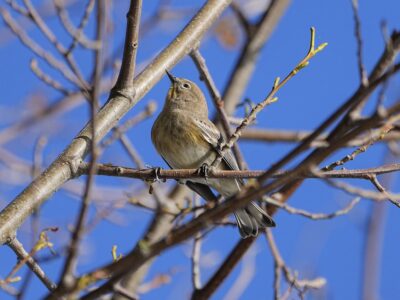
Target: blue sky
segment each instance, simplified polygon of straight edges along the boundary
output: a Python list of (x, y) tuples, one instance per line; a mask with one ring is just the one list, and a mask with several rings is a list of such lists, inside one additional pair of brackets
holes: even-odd
[[(255, 102), (260, 101), (268, 93), (275, 77), (286, 75), (307, 52), (309, 37), (309, 27), (315, 26), (317, 43), (328, 42), (328, 47), (278, 93), (279, 101), (265, 109), (257, 119), (257, 127), (273, 129), (312, 130), (355, 91), (359, 83), (356, 59), (356, 45), (350, 0), (324, 1), (305, 0), (293, 2), (263, 49), (245, 96)], [(277, 227), (273, 231), (280, 250), (289, 267), (299, 271), (299, 277), (325, 277), (328, 283), (325, 289), (317, 294), (323, 299), (360, 299), (365, 231), (365, 226), (372, 209), (371, 201), (364, 200), (348, 215), (327, 221), (313, 221), (281, 211), (275, 216)], [(14, 38), (0, 45), (0, 54), (2, 66), (0, 72), (0, 86), (3, 96), (0, 102), (0, 129), (8, 126), (20, 116), (29, 114), (40, 101), (47, 98), (49, 102), (59, 99), (60, 95), (44, 86), (29, 70), (29, 61), (34, 56)], [(117, 245), (121, 254), (129, 251), (145, 230), (152, 215), (141, 209), (128, 207), (112, 213), (121, 222), (103, 221), (84, 240), (84, 249), (78, 271), (83, 272), (110, 261), (111, 245)], [(2, 147), (27, 160), (31, 160), (33, 145), (39, 135), (45, 134), (49, 141), (44, 150), (44, 161), (47, 166), (62, 150), (87, 121), (88, 106), (82, 105), (64, 115), (47, 121), (45, 128), (36, 127)], [(389, 30), (400, 28), (400, 5), (397, 0), (385, 1), (360, 1), (360, 14), (362, 25), (364, 63), (369, 72), (385, 47), (379, 25), (385, 19)], [(191, 293), (190, 262), (191, 241), (162, 253), (151, 269), (147, 281), (160, 273), (173, 273), (171, 282), (144, 295), (141, 299), (187, 299)], [(395, 299), (400, 292), (400, 286), (393, 281), (400, 276), (400, 270), (395, 262), (400, 249), (398, 241), (400, 226), (398, 209), (391, 205), (381, 204), (386, 207), (385, 225), (379, 294), (382, 299)], [(68, 239), (68, 226), (73, 225), (79, 205), (78, 198), (61, 189), (42, 207), (40, 227), (60, 226), (59, 232), (49, 234), (58, 250)], [(290, 199), (291, 205), (315, 212), (331, 212), (344, 206), (352, 198), (315, 180), (308, 180)], [(255, 259), (255, 273), (241, 299), (272, 299), (273, 262), (265, 238), (261, 236), (245, 261), (249, 264)], [(232, 49), (223, 48), (213, 34), (207, 34), (200, 49), (205, 58), (218, 87), (222, 91), (239, 53), (240, 45)], [(208, 235), (203, 246), (202, 282), (206, 281), (239, 238), (237, 229), (221, 228)], [(140, 42), (138, 54), (139, 68), (144, 66), (173, 39), (190, 18), (189, 14), (181, 20), (166, 22), (153, 30)], [(293, 145), (239, 142), (251, 170), (267, 168), (291, 149)], [(155, 116), (128, 131), (128, 135), (137, 148), (145, 164), (166, 167), (163, 161), (156, 153), (150, 141), (150, 130)], [(125, 119), (135, 115), (151, 100), (156, 101), (160, 111), (170, 82), (164, 77), (128, 114)], [(371, 167), (382, 164), (386, 149), (378, 144), (347, 165), (348, 168)], [(119, 16), (111, 42), (114, 47), (120, 45), (124, 32), (124, 17), (128, 1), (116, 1), (114, 14)], [(206, 93), (205, 86), (198, 79), (197, 72), (190, 58), (184, 58), (171, 72), (177, 76), (189, 78), (197, 82)], [(121, 188), (120, 193), (132, 191), (142, 184), (128, 180), (98, 178), (95, 183), (109, 187), (112, 193)], [(13, 184), (0, 182), (0, 208), (15, 197), (28, 183), (26, 177), (24, 182)], [(115, 164), (133, 165), (120, 146), (115, 144), (103, 154), (101, 161)], [(8, 248), (0, 247), (1, 277), (5, 277), (14, 264), (14, 256)], [(224, 299), (242, 269), (240, 264), (214, 295), (213, 299)], [(39, 299), (46, 292), (37, 279), (33, 277), (28, 299)], [(85, 74), (91, 74), (91, 57), (79, 49), (77, 59)], [(62, 261), (56, 260), (43, 265), (50, 277), (57, 281)], [(399, 77), (391, 81), (387, 94), (387, 104), (399, 97)], [(143, 1), (143, 19), (149, 17), (155, 9), (157, 1)], [(49, 23), (62, 40), (68, 40), (56, 18), (50, 18)], [(19, 231), (20, 240), (29, 245), (29, 221)], [(70, 13), (76, 22), (81, 15), (82, 4), (73, 5)], [(332, 156), (324, 163), (329, 163), (352, 150), (348, 149)], [(171, 3), (177, 7), (189, 7), (188, 1), (176, 0)], [(43, 37), (36, 31), (29, 31), (32, 36), (43, 42)], [(37, 95), (29, 106), (26, 102), (33, 94)], [(200, 6), (203, 1), (191, 1), (190, 5)], [(10, 298), (0, 290), (0, 299)], [(394, 192), (399, 181), (395, 178), (393, 186)], [(88, 35), (92, 34), (93, 28), (88, 27)], [(2, 176), (8, 172), (0, 167)], [(356, 181), (359, 186), (372, 187)], [(243, 110), (239, 110), (237, 116), (243, 116)], [(92, 208), (90, 218), (97, 212)], [(215, 110), (209, 101), (211, 113)]]

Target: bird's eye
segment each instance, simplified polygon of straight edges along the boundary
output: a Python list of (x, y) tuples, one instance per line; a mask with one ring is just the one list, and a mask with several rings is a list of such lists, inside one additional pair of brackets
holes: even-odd
[(189, 89), (191, 87), (190, 84), (185, 82), (185, 84), (184, 82), (182, 86), (184, 87), (182, 88)]

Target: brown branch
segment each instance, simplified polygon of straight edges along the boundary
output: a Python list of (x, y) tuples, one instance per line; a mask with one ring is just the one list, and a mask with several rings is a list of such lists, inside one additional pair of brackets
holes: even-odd
[[(199, 173), (199, 169), (162, 169), (158, 168), (142, 169), (137, 169), (120, 166), (115, 166), (108, 164), (97, 164), (97, 175), (113, 176), (140, 179), (146, 181), (154, 181), (158, 179), (162, 180), (167, 179), (200, 179), (204, 178), (204, 175)], [(390, 164), (372, 168), (358, 169), (348, 169), (325, 171), (317, 174), (314, 172), (303, 173), (293, 178), (344, 178), (363, 179), (370, 180), (370, 176), (400, 171), (400, 164), (396, 163)], [(264, 174), (266, 170), (225, 170), (209, 169), (207, 176), (209, 178), (257, 178)], [(87, 163), (82, 163), (79, 167), (79, 174), (88, 174), (89, 166)], [(278, 171), (271, 175), (271, 178), (279, 178), (287, 175), (288, 171)]]
[(371, 190), (360, 188), (341, 181), (334, 181), (327, 179), (323, 180), (329, 184), (329, 185), (339, 189), (349, 194), (354, 196), (358, 196), (366, 199), (370, 199), (376, 201), (383, 201), (388, 200), (396, 206), (400, 208), (400, 195), (398, 194), (389, 194), (380, 192), (376, 192)]
[(243, 295), (244, 292), (249, 286), (252, 282), (256, 274), (257, 260), (257, 251), (254, 246), (253, 249), (249, 251), (245, 254), (241, 263), (241, 268), (240, 272), (237, 276), (233, 283), (232, 282), (230, 289), (226, 293), (224, 297), (225, 299), (234, 300), (239, 300), (244, 298)]
[[(306, 150), (313, 141), (330, 126), (333, 122), (344, 114), (347, 114), (332, 131), (327, 139), (328, 143), (332, 143), (340, 132), (342, 132), (345, 127), (348, 127), (349, 121), (348, 117), (351, 111), (371, 95), (371, 94), (380, 84), (384, 82), (400, 69), (400, 64), (396, 65), (383, 74), (382, 73), (391, 63), (396, 55), (396, 50), (400, 50), (400, 34), (393, 33), (392, 38), (392, 44), (398, 47), (386, 47), (374, 69), (369, 77), (369, 85), (365, 87), (361, 85), (354, 94), (329, 117), (310, 135), (298, 146), (282, 159), (271, 167), (272, 168), (264, 175), (262, 179), (266, 179), (277, 170), (282, 167), (304, 150)], [(296, 181), (283, 188), (279, 193), (282, 197), (282, 201), (285, 202), (301, 183), (301, 181)], [(327, 156), (323, 155), (326, 149), (316, 149), (303, 161), (315, 160), (317, 164)], [(336, 142), (342, 144), (342, 141)], [(320, 159), (316, 159), (319, 155)], [(346, 140), (350, 141), (351, 139)]]
[(334, 169), (339, 166), (341, 166), (352, 160), (353, 160), (360, 154), (364, 152), (377, 141), (382, 139), (389, 131), (393, 129), (393, 123), (397, 121), (400, 117), (400, 115), (396, 116), (398, 117), (391, 118), (387, 123), (386, 121), (385, 125), (380, 128), (372, 134), (371, 135), (369, 139), (366, 143), (359, 147), (350, 154), (322, 168), (322, 171), (329, 171)]
[(136, 296), (138, 295), (133, 295), (130, 291), (125, 288), (118, 283), (113, 287), (114, 294), (115, 293), (120, 296), (121, 296), (125, 299), (132, 300), (136, 300), (140, 299)]

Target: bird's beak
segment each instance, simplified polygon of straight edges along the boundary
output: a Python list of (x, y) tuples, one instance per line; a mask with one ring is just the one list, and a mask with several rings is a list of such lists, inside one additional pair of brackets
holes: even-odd
[(168, 70), (165, 70), (165, 71), (171, 82), (171, 83), (175, 83), (177, 80), (177, 78), (171, 74)]

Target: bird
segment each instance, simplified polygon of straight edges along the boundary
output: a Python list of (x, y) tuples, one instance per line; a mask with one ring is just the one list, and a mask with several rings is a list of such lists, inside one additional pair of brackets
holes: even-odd
[[(193, 82), (187, 79), (175, 77), (166, 69), (167, 75), (171, 82), (163, 108), (152, 126), (151, 135), (152, 142), (157, 151), (171, 169), (200, 169), (205, 166), (210, 166), (218, 155), (218, 148), (224, 140), (217, 126), (208, 119), (208, 108), (206, 99), (200, 88)], [(275, 222), (265, 211), (254, 202), (250, 202), (247, 206), (236, 210), (234, 214), (241, 237), (246, 238), (251, 236), (256, 237), (260, 231), (268, 227), (275, 227)], [(186, 185), (208, 201), (216, 198), (210, 187), (226, 198), (232, 197), (241, 190), (244, 184), (244, 180), (236, 179), (206, 178), (189, 179), (185, 181)], [(229, 149), (224, 155), (217, 169), (222, 170), (240, 170), (233, 154)]]

